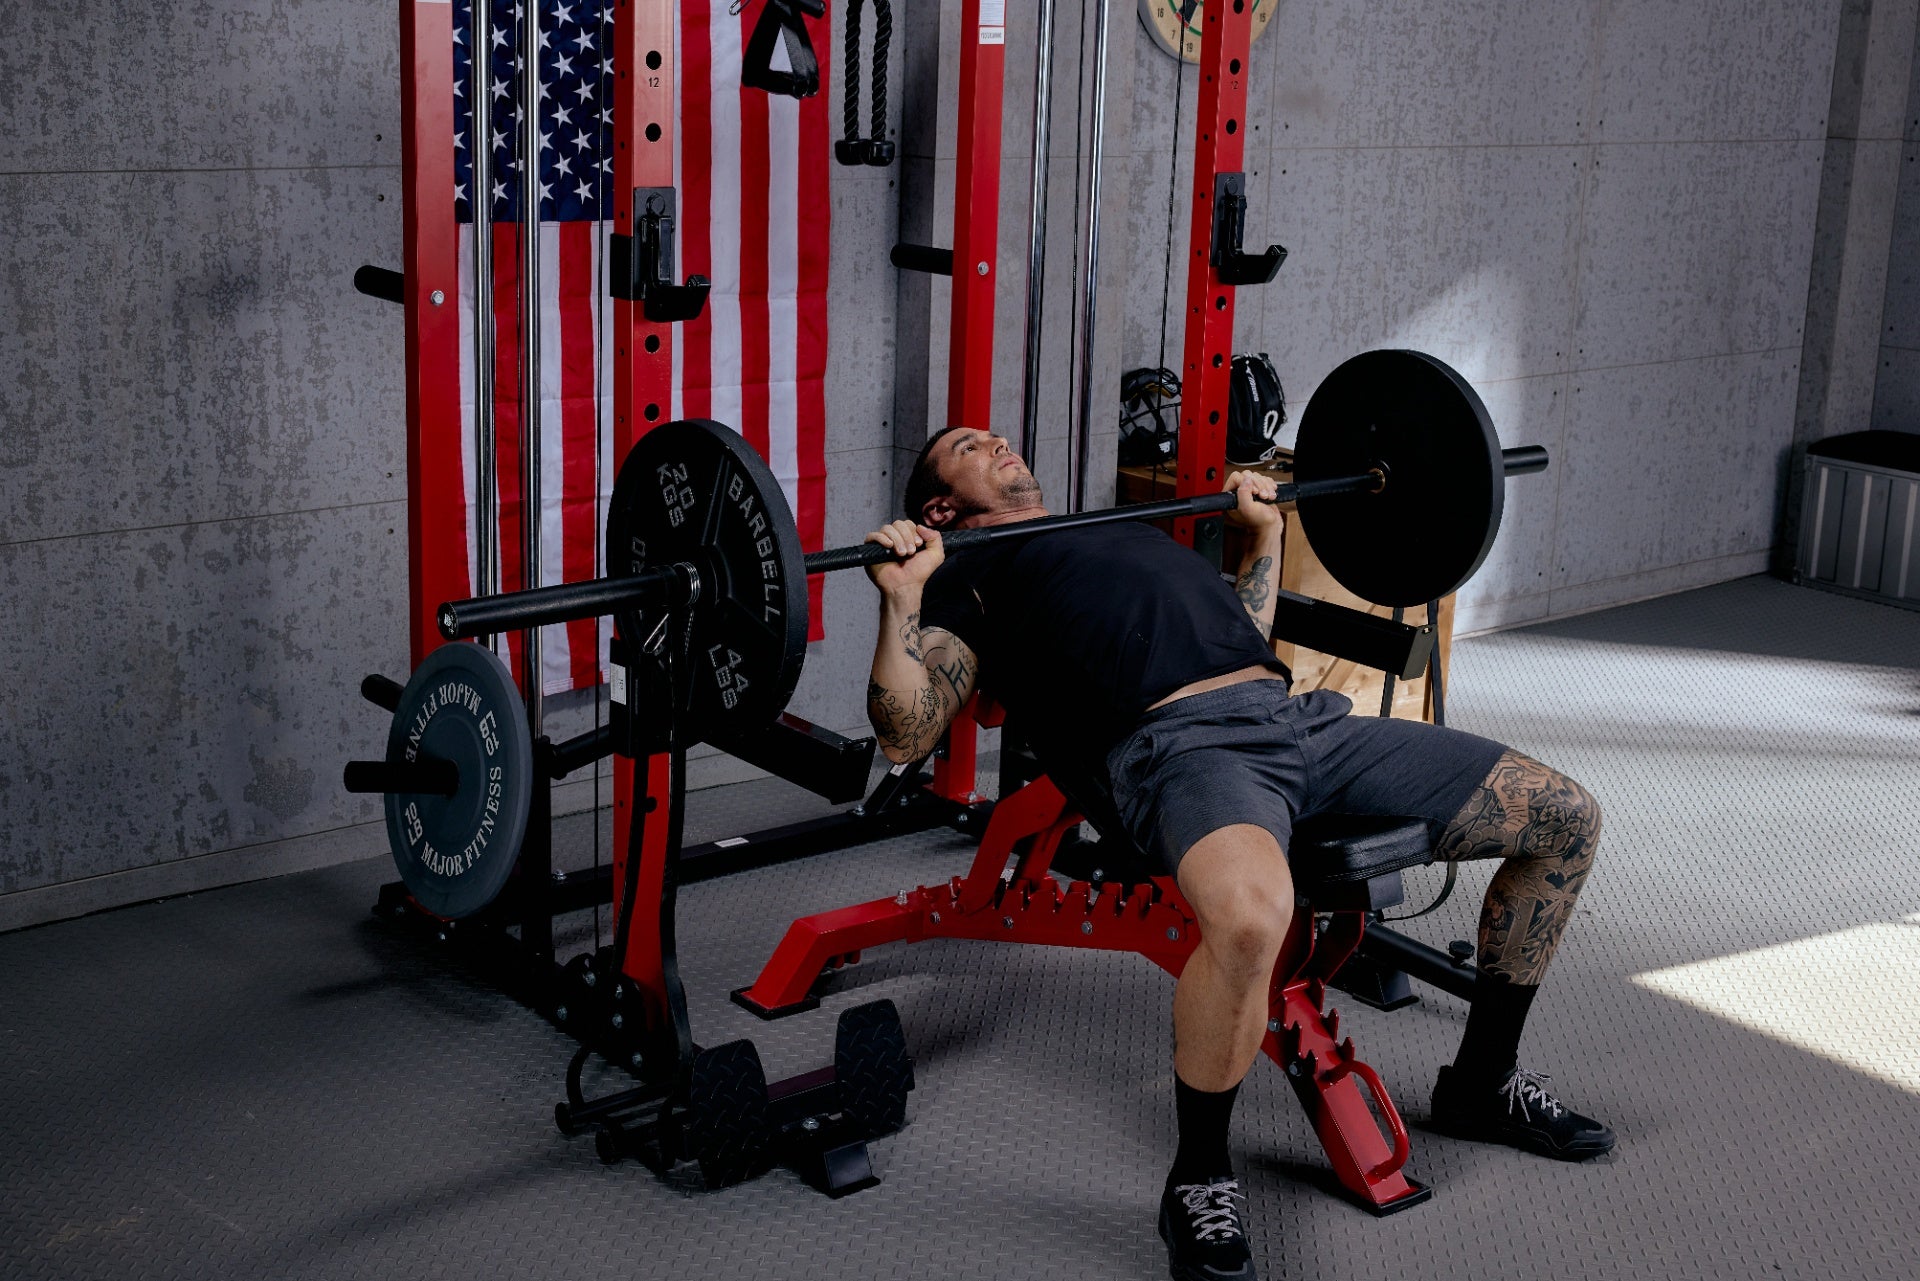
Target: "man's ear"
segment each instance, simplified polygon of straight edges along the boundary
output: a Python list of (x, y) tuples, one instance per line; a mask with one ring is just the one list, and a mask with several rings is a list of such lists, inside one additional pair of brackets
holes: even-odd
[(920, 523), (931, 529), (940, 530), (952, 523), (958, 514), (958, 509), (949, 497), (943, 496), (930, 500), (924, 508)]

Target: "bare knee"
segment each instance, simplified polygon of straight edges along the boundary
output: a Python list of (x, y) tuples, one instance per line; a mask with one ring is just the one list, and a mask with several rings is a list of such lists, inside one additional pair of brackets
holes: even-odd
[(1224, 912), (1200, 916), (1202, 946), (1207, 947), (1219, 961), (1236, 969), (1264, 970), (1271, 967), (1283, 946), (1291, 921), (1293, 906), (1290, 893), (1285, 897), (1250, 890), (1244, 897)]
[(1180, 867), (1179, 883), (1198, 919), (1202, 945), (1222, 964), (1237, 969), (1255, 970), (1270, 967), (1285, 941), (1294, 908), (1294, 889), (1284, 854), (1270, 833), (1258, 828), (1238, 827), (1216, 832), (1190, 850)]

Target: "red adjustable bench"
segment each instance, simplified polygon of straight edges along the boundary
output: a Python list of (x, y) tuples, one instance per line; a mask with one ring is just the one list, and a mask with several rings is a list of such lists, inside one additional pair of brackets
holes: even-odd
[[(1093, 815), (1106, 865), (1110, 848), (1138, 858), (1136, 880), (1062, 881), (1050, 868), (1063, 839), (1088, 815), (1043, 775), (997, 803), (969, 872), (946, 882), (795, 920), (754, 983), (732, 994), (736, 1002), (767, 1019), (813, 1009), (825, 980), (875, 946), (937, 938), (985, 940), (1136, 952), (1177, 977), (1200, 939), (1197, 921), (1171, 877), (1145, 875), (1146, 859), (1109, 818)], [(1338, 1013), (1325, 1005), (1328, 983), (1360, 943), (1370, 915), (1403, 899), (1400, 871), (1432, 861), (1434, 834), (1425, 820), (1328, 814), (1298, 823), (1289, 854), (1299, 906), (1271, 978), (1265, 1054), (1286, 1071), (1342, 1185), (1364, 1206), (1383, 1215), (1426, 1201), (1432, 1189), (1405, 1176), (1410, 1144), (1404, 1124), (1377, 1073), (1357, 1056), (1351, 1037), (1340, 1038)]]

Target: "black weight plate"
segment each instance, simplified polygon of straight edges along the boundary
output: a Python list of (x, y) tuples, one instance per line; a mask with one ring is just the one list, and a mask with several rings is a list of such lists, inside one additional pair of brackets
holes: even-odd
[(507, 667), (497, 656), (473, 643), (450, 643), (430, 652), (405, 686), (390, 729), (386, 759), (412, 761), (422, 754), (453, 762), (459, 773), (456, 795), (387, 794), (386, 816), (394, 862), (411, 895), (428, 912), (450, 919), (468, 916), (493, 902), (510, 877), (526, 831), (534, 778), (534, 763), (524, 705)]
[(1317, 558), (1337, 582), (1363, 600), (1391, 606), (1416, 606), (1449, 594), (1470, 578), (1490, 552), (1503, 515), (1505, 479), (1500, 445), (1484, 405), (1467, 381), (1439, 359), (1415, 351), (1377, 350), (1357, 355), (1336, 368), (1313, 394), (1301, 418), (1295, 454), (1295, 479), (1302, 483), (1385, 470), (1389, 478), (1380, 492), (1311, 497), (1298, 502), (1299, 519)]
[(694, 564), (700, 578), (700, 597), (693, 610), (685, 660), (692, 665), (690, 706), (682, 709), (689, 742), (765, 726), (779, 715), (793, 695), (805, 657), (808, 617), (805, 563), (795, 522), (777, 479), (751, 446), (729, 428), (709, 420), (685, 420), (656, 426), (634, 445), (616, 481), (607, 524), (607, 571), (619, 577), (679, 562)]

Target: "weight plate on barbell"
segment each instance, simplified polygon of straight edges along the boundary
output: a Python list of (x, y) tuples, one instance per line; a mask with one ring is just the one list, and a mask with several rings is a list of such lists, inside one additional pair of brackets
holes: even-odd
[(1302, 498), (1296, 510), (1315, 555), (1334, 579), (1362, 600), (1392, 606), (1416, 606), (1452, 593), (1480, 567), (1494, 543), (1503, 515), (1505, 479), (1501, 448), (1484, 405), (1469, 384), (1445, 363), (1421, 352), (1377, 349), (1351, 358), (1334, 370), (1314, 393), (1302, 415), (1295, 451), (1295, 479), (1301, 483), (1384, 470), (1388, 478), (1380, 491)]
[(617, 578), (680, 562), (693, 565), (700, 578), (699, 597), (689, 617), (683, 660), (691, 665), (687, 708), (681, 708), (687, 743), (765, 726), (779, 715), (791, 698), (805, 660), (808, 614), (805, 561), (794, 520), (780, 484), (758, 454), (735, 431), (710, 420), (685, 420), (657, 425), (634, 445), (616, 480), (607, 522), (607, 572)]
[(511, 875), (525, 835), (534, 780), (534, 761), (524, 705), (506, 665), (493, 653), (472, 643), (450, 643), (433, 650), (409, 678), (394, 714), (387, 745), (387, 760), (413, 762), (424, 755), (453, 763), (459, 774), (454, 796), (389, 793), (384, 801), (394, 862), (411, 895), (425, 910), (443, 918), (460, 918), (481, 910), (496, 898)]

